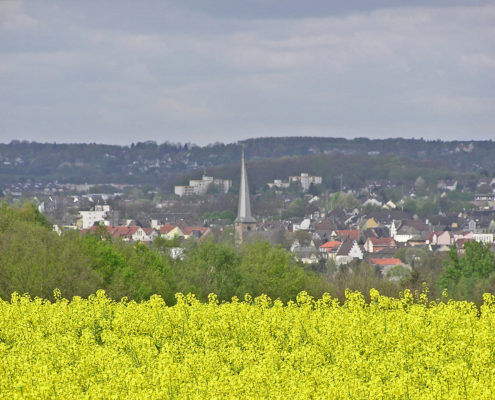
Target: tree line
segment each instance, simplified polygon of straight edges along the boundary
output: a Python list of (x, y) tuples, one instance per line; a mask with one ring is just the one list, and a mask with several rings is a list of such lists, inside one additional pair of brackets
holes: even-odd
[[(28, 293), (32, 296), (52, 298), (54, 289), (60, 289), (65, 297), (81, 296), (85, 297), (103, 288), (116, 301), (124, 297), (138, 301), (147, 299), (154, 294), (160, 294), (168, 304), (174, 304), (176, 292), (193, 293), (201, 300), (207, 300), (209, 293), (216, 293), (220, 301), (226, 301), (235, 296), (242, 299), (247, 292), (254, 297), (263, 294), (286, 301), (293, 299), (303, 290), (316, 297), (327, 291), (333, 296), (344, 300), (346, 288), (355, 289), (367, 293), (373, 287), (385, 295), (396, 296), (405, 288), (420, 292), (425, 283), (429, 287), (432, 298), (438, 298), (445, 287), (454, 298), (480, 301), (483, 292), (495, 292), (495, 258), (489, 247), (473, 241), (466, 246), (464, 255), (459, 255), (455, 247), (445, 258), (419, 249), (401, 249), (396, 255), (413, 267), (412, 272), (399, 279), (383, 279), (376, 267), (362, 262), (355, 262), (343, 267), (324, 263), (314, 266), (308, 266), (298, 262), (290, 252), (279, 246), (274, 246), (265, 241), (255, 241), (236, 248), (229, 241), (209, 239), (200, 242), (192, 241), (180, 244), (178, 238), (171, 240), (159, 238), (150, 246), (139, 243), (128, 243), (110, 238), (106, 229), (83, 235), (78, 231), (70, 231), (59, 235), (54, 232), (50, 223), (33, 204), (28, 203), (21, 206), (0, 205), (0, 297), (8, 300), (13, 292)], [(172, 260), (169, 249), (180, 245), (185, 247), (185, 258)]]
[[(226, 165), (239, 162), (241, 148), (245, 148), (247, 160), (275, 159), (294, 156), (327, 155), (338, 158), (348, 156), (359, 158), (370, 154), (375, 160), (384, 156), (392, 156), (412, 158), (418, 161), (439, 161), (448, 168), (461, 171), (494, 173), (493, 156), (495, 149), (495, 141), (476, 141), (472, 143), (453, 141), (449, 142), (394, 138), (381, 140), (361, 138), (351, 139), (324, 137), (265, 137), (227, 144), (219, 143), (203, 146), (166, 142), (159, 144), (153, 141), (138, 142), (129, 146), (106, 145), (91, 143), (69, 144), (43, 143), (23, 141), (13, 141), (8, 144), (0, 143), (0, 161), (9, 161), (0, 163), (0, 177), (3, 182), (13, 183), (30, 179), (45, 181), (59, 180), (60, 182), (83, 183), (88, 182), (93, 184), (113, 182), (120, 183), (136, 183), (145, 182), (157, 185), (165, 180), (171, 184), (182, 179), (177, 177), (185, 170), (182, 161), (188, 159), (192, 162), (197, 162), (202, 173), (203, 168)], [(178, 163), (156, 168), (151, 172), (138, 166), (144, 161), (167, 160), (170, 158)], [(129, 168), (134, 166), (132, 175), (129, 174)], [(318, 169), (320, 164), (314, 164), (313, 169)], [(14, 165), (18, 158), (23, 161)], [(368, 171), (365, 167), (360, 170)]]

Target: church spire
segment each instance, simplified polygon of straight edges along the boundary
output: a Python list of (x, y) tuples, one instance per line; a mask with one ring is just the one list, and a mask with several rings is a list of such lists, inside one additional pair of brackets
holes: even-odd
[(240, 185), (239, 199), (238, 206), (238, 214), (235, 223), (256, 223), (256, 220), (252, 217), (251, 213), (251, 209), (249, 192), (248, 179), (246, 170), (245, 166), (244, 149), (242, 152), (241, 174)]

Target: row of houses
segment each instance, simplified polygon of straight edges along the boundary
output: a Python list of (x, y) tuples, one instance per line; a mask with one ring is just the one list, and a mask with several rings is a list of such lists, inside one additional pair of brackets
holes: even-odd
[(210, 229), (208, 227), (165, 224), (161, 226), (151, 228), (136, 226), (103, 226), (105, 225), (95, 226), (81, 230), (82, 234), (93, 232), (102, 231), (107, 232), (110, 237), (115, 238), (119, 238), (128, 242), (136, 242), (149, 243), (159, 237), (160, 237), (170, 240), (176, 237), (184, 239), (194, 238), (197, 239), (202, 239), (210, 233)]
[[(420, 246), (432, 251), (448, 251), (454, 244), (461, 250), (465, 242), (471, 240), (493, 245), (495, 240), (493, 231), (485, 232), (477, 230), (474, 221), (470, 220), (466, 226), (473, 229), (452, 229), (452, 226), (457, 227), (457, 222), (438, 230), (429, 220), (423, 221), (412, 219), (391, 219), (390, 224), (377, 222), (374, 217), (359, 221), (355, 212), (341, 210), (339, 221), (329, 218), (312, 221), (311, 219), (295, 224), (295, 231), (304, 230), (310, 234), (311, 240), (307, 243), (300, 243), (299, 239), (292, 243), (291, 250), (298, 259), (305, 263), (317, 263), (323, 261), (331, 260), (337, 265), (347, 264), (354, 260), (363, 260), (378, 267), (384, 275), (392, 268), (401, 265), (406, 268), (410, 268), (394, 255), (400, 247), (415, 247)], [(352, 229), (334, 229), (340, 221)]]

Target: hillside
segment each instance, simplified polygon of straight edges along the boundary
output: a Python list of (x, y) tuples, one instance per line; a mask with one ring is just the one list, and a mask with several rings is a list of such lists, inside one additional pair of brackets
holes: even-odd
[[(384, 166), (404, 168), (416, 161), (416, 166), (443, 166), (447, 177), (449, 168), (462, 172), (480, 172), (491, 175), (495, 172), (495, 145), (493, 141), (448, 142), (411, 139), (395, 139), (373, 140), (361, 138), (349, 140), (340, 138), (294, 137), (268, 138), (251, 139), (229, 144), (217, 143), (202, 147), (191, 144), (141, 142), (127, 146), (100, 145), (92, 143), (86, 144), (56, 144), (16, 141), (0, 145), (0, 181), (5, 184), (25, 181), (99, 184), (106, 183), (146, 183), (167, 189), (181, 179), (186, 179), (189, 171), (224, 171), (215, 167), (226, 166), (224, 177), (234, 176), (232, 166), (239, 162), (241, 146), (245, 149), (247, 160), (262, 160), (257, 164), (250, 163), (258, 170), (253, 177), (255, 186), (261, 183), (256, 176), (266, 176), (261, 171), (265, 168), (282, 168), (285, 174), (298, 173), (303, 170), (324, 176), (329, 173), (345, 174), (353, 170), (347, 178), (351, 186), (358, 175), (366, 179), (386, 178), (395, 171), (384, 172)], [(370, 163), (378, 158), (385, 160), (376, 166), (381, 172), (370, 168)], [(268, 161), (274, 159), (281, 159), (273, 165)], [(284, 176), (274, 173), (268, 178)], [(300, 158), (283, 159), (299, 155)], [(412, 160), (403, 162), (403, 157)]]

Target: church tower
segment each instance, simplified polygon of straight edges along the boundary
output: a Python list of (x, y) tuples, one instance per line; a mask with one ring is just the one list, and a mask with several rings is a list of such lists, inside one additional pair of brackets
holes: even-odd
[(236, 245), (243, 244), (250, 232), (254, 232), (256, 228), (256, 221), (251, 214), (251, 209), (249, 193), (248, 180), (245, 166), (244, 151), (242, 153), (241, 171), (240, 186), (238, 208), (238, 215), (234, 222), (236, 237)]

